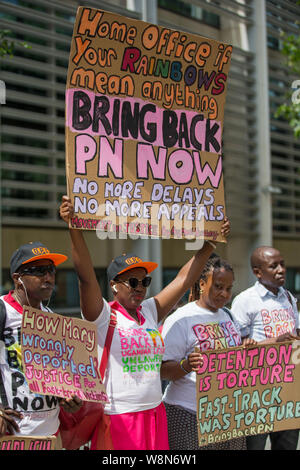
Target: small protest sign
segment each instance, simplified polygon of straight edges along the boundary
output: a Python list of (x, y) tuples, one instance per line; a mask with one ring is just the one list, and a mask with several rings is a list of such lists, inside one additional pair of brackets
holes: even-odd
[(62, 316), (57, 314), (43, 311), (24, 306), (22, 321), (21, 341), (22, 347), (22, 362), (24, 371), (30, 390), (36, 394), (51, 395), (63, 398), (71, 398), (74, 394), (84, 401), (103, 402), (109, 402), (99, 372), (97, 348), (97, 331), (95, 326), (91, 323), (80, 319)]
[(56, 438), (55, 436), (47, 436), (49, 437), (41, 436), (42, 437), (36, 436), (24, 436), (8, 435), (0, 438), (0, 451), (4, 450), (17, 451), (23, 451), (21, 450), (32, 451), (36, 450), (40, 451), (55, 450)]
[(77, 13), (71, 46), (66, 93), (66, 165), (68, 194), (73, 202), (75, 213), (70, 225), (74, 228), (96, 230), (102, 233), (113, 233), (124, 239), (127, 234), (153, 238), (201, 238), (225, 241), (219, 232), (225, 216), (222, 157), (222, 135), (225, 100), (232, 46), (217, 41), (128, 18), (101, 10), (80, 7)]
[(199, 446), (217, 443), (235, 438), (290, 429), (300, 429), (300, 403), (299, 394), (300, 378), (299, 342), (278, 343), (259, 345), (249, 348), (238, 347), (202, 352), (204, 362), (197, 375), (197, 411)]

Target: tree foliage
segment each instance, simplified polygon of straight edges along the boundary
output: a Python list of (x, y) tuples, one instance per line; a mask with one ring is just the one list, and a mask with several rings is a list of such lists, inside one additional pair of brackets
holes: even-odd
[(295, 137), (300, 138), (300, 36), (292, 35), (283, 35), (282, 53), (286, 59), (286, 64), (290, 73), (297, 77), (298, 79), (291, 81), (291, 89), (287, 96), (287, 102), (278, 107), (275, 117), (282, 117), (289, 122), (290, 125), (294, 132)]
[[(14, 54), (15, 43), (13, 40), (9, 39), (11, 32), (10, 30), (1, 30), (0, 28), (0, 57), (8, 56), (12, 57)], [(24, 42), (19, 43), (19, 44), (26, 48), (30, 48), (30, 46)]]

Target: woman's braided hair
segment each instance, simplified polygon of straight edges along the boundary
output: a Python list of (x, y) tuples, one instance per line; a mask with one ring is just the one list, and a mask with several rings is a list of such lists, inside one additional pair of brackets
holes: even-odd
[(223, 268), (225, 271), (229, 271), (233, 273), (233, 269), (231, 265), (227, 261), (223, 260), (216, 254), (212, 253), (205, 266), (198, 280), (190, 290), (189, 298), (189, 302), (199, 300), (200, 296), (200, 288), (199, 281), (202, 280), (206, 281), (209, 274), (214, 272)]

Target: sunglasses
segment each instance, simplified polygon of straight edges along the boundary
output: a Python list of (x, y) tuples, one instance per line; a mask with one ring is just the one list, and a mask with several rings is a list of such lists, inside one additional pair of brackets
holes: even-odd
[(146, 288), (150, 286), (152, 279), (150, 276), (147, 276), (141, 280), (138, 279), (133, 277), (128, 279), (129, 280), (123, 281), (120, 280), (116, 282), (121, 282), (125, 284), (125, 285), (129, 285), (130, 287), (134, 289), (135, 288), (139, 285), (141, 284), (144, 288)]
[(25, 268), (20, 271), (20, 274), (25, 275), (29, 275), (41, 277), (48, 273), (52, 275), (54, 275), (56, 272), (56, 267), (53, 265), (43, 265), (39, 266), (32, 266)]

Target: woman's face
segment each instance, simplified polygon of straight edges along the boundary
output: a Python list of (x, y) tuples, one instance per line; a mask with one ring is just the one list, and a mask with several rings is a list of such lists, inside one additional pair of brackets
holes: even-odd
[(133, 268), (123, 273), (118, 276), (118, 281), (112, 281), (111, 283), (116, 300), (128, 311), (133, 311), (135, 312), (145, 298), (147, 290), (147, 288), (142, 285), (140, 281), (137, 286), (138, 287), (132, 288), (128, 283), (129, 278), (135, 278), (141, 281), (147, 276), (147, 271), (143, 268)]
[(222, 268), (209, 274), (206, 281), (200, 279), (199, 285), (202, 290), (201, 299), (203, 305), (210, 310), (216, 311), (220, 308), (224, 307), (230, 300), (232, 295), (232, 290), (234, 279), (233, 273)]

